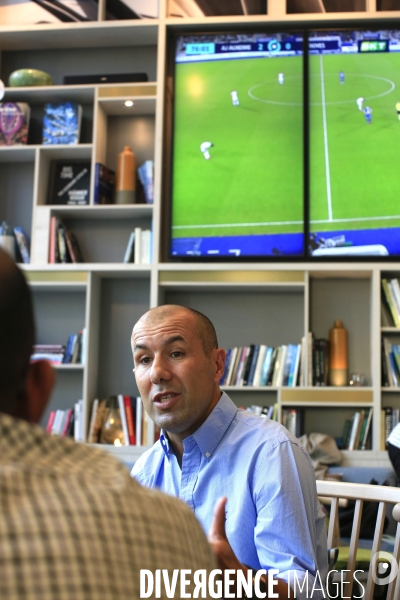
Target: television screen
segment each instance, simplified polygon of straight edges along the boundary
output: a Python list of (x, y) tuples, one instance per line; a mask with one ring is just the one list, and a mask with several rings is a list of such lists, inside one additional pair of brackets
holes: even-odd
[(215, 34), (181, 35), (176, 38), (174, 92), (170, 254), (174, 257), (305, 257), (303, 185), (303, 36), (296, 33), (241, 33)]
[(309, 255), (336, 257), (347, 256), (386, 257), (400, 255), (400, 183), (399, 152), (400, 130), (400, 31), (356, 31), (313, 31), (309, 36), (310, 160), (310, 202)]

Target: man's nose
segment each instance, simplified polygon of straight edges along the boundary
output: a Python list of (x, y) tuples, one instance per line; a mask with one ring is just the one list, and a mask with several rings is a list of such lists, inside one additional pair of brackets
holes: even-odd
[(150, 378), (153, 383), (158, 383), (161, 381), (170, 379), (171, 375), (169, 367), (168, 362), (164, 357), (154, 357), (150, 371)]

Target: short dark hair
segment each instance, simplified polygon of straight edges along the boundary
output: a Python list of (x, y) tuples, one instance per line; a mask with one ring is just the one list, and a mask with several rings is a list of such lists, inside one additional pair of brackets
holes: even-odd
[(12, 414), (17, 402), (25, 390), (26, 379), (35, 338), (35, 332), (33, 310), (31, 295), (28, 285), (23, 274), (9, 255), (0, 248), (0, 411)]

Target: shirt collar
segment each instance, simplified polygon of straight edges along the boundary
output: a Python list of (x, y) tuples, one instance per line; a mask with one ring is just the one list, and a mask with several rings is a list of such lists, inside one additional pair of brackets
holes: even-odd
[[(238, 411), (239, 410), (225, 392), (223, 392), (216, 406), (203, 424), (190, 436), (184, 440), (184, 448), (192, 443), (192, 439), (196, 442), (204, 457), (209, 460)], [(166, 457), (170, 461), (170, 455), (174, 453), (169, 442), (168, 436), (166, 431), (162, 430), (160, 436), (160, 442)]]

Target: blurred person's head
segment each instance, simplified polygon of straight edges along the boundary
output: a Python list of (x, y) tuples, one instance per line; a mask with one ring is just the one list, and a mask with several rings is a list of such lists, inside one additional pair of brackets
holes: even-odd
[(10, 256), (0, 248), (0, 411), (32, 422), (39, 421), (50, 395), (54, 382), (54, 373), (50, 364), (44, 361), (40, 361), (31, 364), (30, 359), (35, 339), (35, 329), (31, 294), (26, 281), (21, 271)]

